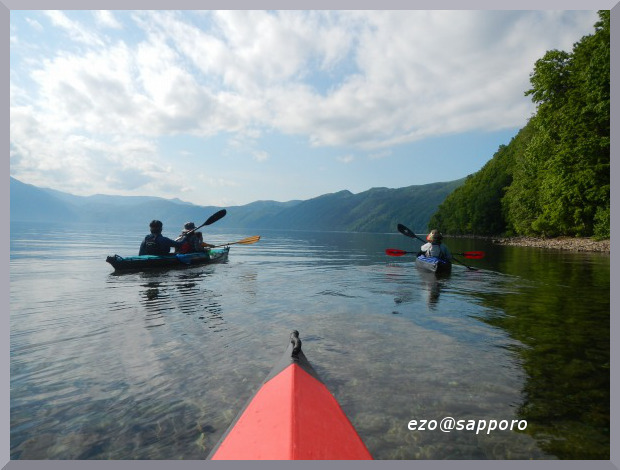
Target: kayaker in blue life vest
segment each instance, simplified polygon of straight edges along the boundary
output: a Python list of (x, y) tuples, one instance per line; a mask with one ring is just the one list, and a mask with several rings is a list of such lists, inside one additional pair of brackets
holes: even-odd
[(161, 256), (169, 254), (171, 247), (181, 247), (181, 243), (165, 237), (161, 234), (163, 227), (162, 221), (157, 220), (152, 220), (149, 225), (151, 233), (145, 237), (140, 246), (139, 253), (140, 256), (145, 255), (152, 255)]
[(184, 253), (203, 252), (202, 239), (195, 230), (195, 224), (192, 222), (187, 222), (184, 226), (183, 230), (177, 239), (177, 241), (181, 244), (179, 248), (178, 246), (177, 252)]
[(443, 259), (447, 261), (452, 261), (452, 255), (448, 247), (444, 244), (442, 244), (443, 235), (436, 229), (434, 229), (426, 236), (427, 243), (421, 246), (419, 254), (422, 254), (428, 257), (435, 257)]

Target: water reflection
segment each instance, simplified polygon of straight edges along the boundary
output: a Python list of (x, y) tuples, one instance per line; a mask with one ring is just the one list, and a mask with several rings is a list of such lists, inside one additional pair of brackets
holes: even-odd
[[(77, 251), (69, 239), (65, 246), (55, 243), (36, 264), (31, 261), (30, 238), (11, 228), (11, 459), (203, 459), (278, 358), (291, 327), (301, 330), (310, 358), (377, 459), (470, 459), (474, 458), (527, 459), (609, 456), (609, 259), (488, 246), (477, 240), (451, 240), (452, 251), (486, 249), (487, 258), (470, 262), (479, 272), (456, 266), (448, 279), (423, 278), (410, 259), (387, 258), (384, 249), (402, 243), (401, 234), (268, 234), (256, 247), (233, 249), (229, 264), (162, 272), (112, 275), (104, 257), (114, 252), (133, 253), (136, 249), (123, 226), (123, 235), (100, 247), (101, 228), (77, 240), (79, 247), (93, 239), (97, 243)], [(498, 433), (490, 436), (434, 432), (412, 433), (405, 426), (415, 417), (434, 418), (448, 415), (480, 419), (521, 418), (531, 423), (525, 433)], [(223, 241), (243, 238), (244, 234), (224, 234)], [(143, 227), (137, 227), (135, 240), (143, 238)]]
[(219, 331), (224, 327), (225, 323), (222, 306), (217, 299), (222, 295), (206, 287), (210, 274), (201, 270), (193, 272), (187, 272), (158, 276), (154, 273), (144, 274), (140, 277), (149, 279), (149, 282), (141, 284), (140, 299), (146, 313), (146, 328), (165, 326), (167, 321), (178, 322), (180, 313), (188, 317), (197, 319), (209, 324), (209, 328), (215, 329)]
[[(397, 292), (398, 294), (394, 299), (394, 303), (397, 307), (412, 303), (415, 304), (422, 297), (429, 310), (437, 310), (439, 304), (441, 293), (449, 287), (451, 283), (451, 272), (438, 274), (419, 269), (414, 266), (409, 266), (404, 276), (401, 270), (387, 271), (385, 279), (386, 282), (398, 284)], [(394, 315), (400, 313), (399, 311), (393, 311)]]
[(146, 311), (146, 318), (147, 328), (162, 326), (165, 324), (164, 310), (171, 310), (170, 301), (168, 295), (160, 288), (162, 284), (161, 282), (153, 281), (141, 286), (146, 289), (141, 293), (144, 307)]
[(438, 275), (434, 273), (420, 272), (420, 283), (426, 294), (426, 304), (430, 310), (436, 310), (438, 305), (439, 299), (441, 292), (451, 275), (451, 273), (444, 273)]
[[(475, 344), (481, 342), (506, 350), (511, 369), (523, 371), (524, 376), (520, 401), (514, 404), (515, 418), (527, 420), (528, 426), (525, 432), (533, 437), (545, 454), (563, 459), (609, 459), (610, 393), (610, 339), (609, 256), (604, 254), (562, 253), (517, 247), (491, 247), (487, 247), (487, 259), (475, 262), (483, 269), (472, 271), (464, 269), (454, 270), (449, 279), (436, 279), (417, 273), (417, 279), (404, 279), (394, 298), (395, 314), (403, 314), (418, 325)], [(460, 320), (464, 314), (494, 328), (498, 333), (497, 339), (489, 337), (489, 330), (478, 334), (472, 324)], [(415, 309), (421, 294), (432, 316)], [(455, 297), (467, 300), (457, 302), (462, 312), (452, 312)], [(501, 331), (509, 337), (502, 340)]]
[(545, 282), (530, 282), (526, 279), (514, 278), (503, 296), (489, 292), (471, 292), (495, 312), (499, 310), (504, 314), (484, 315), (480, 317), (483, 322), (503, 329), (523, 345), (513, 349), (520, 359), (527, 374), (527, 380), (522, 391), (523, 402), (518, 409), (518, 416), (529, 421), (527, 432), (537, 438), (542, 449), (563, 459), (609, 459), (610, 392), (609, 296), (591, 293), (592, 285), (609, 286), (609, 257), (597, 254), (559, 254), (524, 248), (509, 251), (501, 258), (504, 271), (525, 273), (529, 279), (541, 279)]

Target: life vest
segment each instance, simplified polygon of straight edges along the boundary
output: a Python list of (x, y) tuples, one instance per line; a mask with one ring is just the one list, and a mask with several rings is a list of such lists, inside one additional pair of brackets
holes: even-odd
[(430, 249), (426, 250), (425, 255), (428, 257), (434, 257), (443, 259), (447, 257), (444, 250), (442, 250), (441, 244), (432, 243)]
[(188, 253), (200, 251), (198, 247), (198, 239), (193, 233), (188, 236), (184, 236), (182, 240), (182, 245), (178, 249), (178, 253)]
[(162, 255), (162, 250), (160, 246), (157, 242), (157, 238), (160, 234), (150, 234), (145, 237), (145, 250), (147, 255)]

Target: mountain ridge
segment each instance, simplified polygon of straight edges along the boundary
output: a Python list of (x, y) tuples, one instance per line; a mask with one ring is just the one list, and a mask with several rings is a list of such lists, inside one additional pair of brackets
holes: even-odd
[[(394, 231), (397, 223), (403, 222), (413, 229), (422, 232), (427, 231), (429, 219), (447, 196), (464, 182), (463, 178), (458, 180), (395, 188), (377, 187), (355, 194), (346, 189), (305, 200), (294, 200), (283, 202), (262, 199), (245, 205), (226, 207), (228, 216), (218, 222), (218, 226), (236, 228), (290, 229), (332, 231), (387, 232)], [(152, 196), (110, 196), (106, 195), (78, 196), (56, 190), (34, 186), (10, 177), (11, 206), (10, 221), (49, 221), (120, 223), (135, 223), (143, 220), (146, 226), (151, 219), (160, 219), (167, 225), (180, 225), (189, 220), (199, 222), (222, 207), (200, 206), (177, 199), (168, 199)]]

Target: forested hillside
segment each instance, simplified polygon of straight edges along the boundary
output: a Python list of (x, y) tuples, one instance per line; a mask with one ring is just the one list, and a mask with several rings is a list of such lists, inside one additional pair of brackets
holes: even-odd
[(373, 232), (395, 232), (398, 223), (406, 223), (413, 230), (424, 232), (430, 218), (444, 198), (463, 183), (463, 179), (451, 182), (442, 182), (398, 188), (375, 188), (356, 194), (345, 190), (304, 201), (293, 207), (280, 211), (272, 217), (263, 217), (257, 227), (289, 229)]
[(599, 11), (599, 21), (594, 25), (595, 32), (574, 44), (572, 52), (553, 50), (537, 61), (530, 77), (531, 89), (525, 92), (537, 105), (537, 112), (507, 146), (502, 146), (494, 156), (479, 172), (469, 176), (463, 185), (450, 194), (431, 218), (429, 225), (451, 234), (553, 236), (594, 236), (600, 238), (609, 238), (610, 232), (610, 11)]

